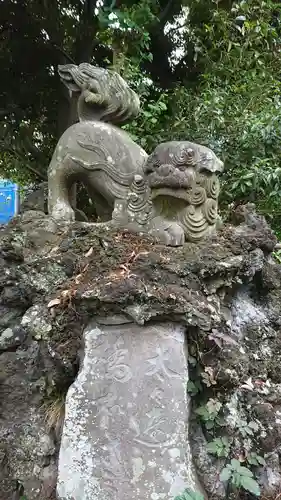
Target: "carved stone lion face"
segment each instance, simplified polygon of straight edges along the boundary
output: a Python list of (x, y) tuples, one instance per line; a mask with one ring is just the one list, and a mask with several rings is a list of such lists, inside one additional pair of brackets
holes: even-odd
[(152, 192), (152, 199), (161, 196), (171, 196), (190, 202), (190, 193), (196, 183), (200, 173), (213, 174), (223, 171), (223, 164), (209, 148), (186, 141), (183, 142), (175, 141), (159, 144), (154, 151), (148, 158), (144, 168), (145, 174)]
[[(91, 118), (112, 123), (125, 123), (130, 119), (138, 115), (140, 108), (139, 96), (132, 90), (124, 79), (116, 72), (86, 63), (82, 63), (79, 65), (72, 64), (58, 65), (58, 72), (63, 83), (72, 92), (81, 93), (83, 90), (88, 92), (87, 101), (84, 99), (83, 105), (84, 111), (83, 115), (79, 115), (79, 119), (90, 119), (91, 113), (95, 112), (95, 116)], [(96, 107), (100, 112), (97, 119)]]

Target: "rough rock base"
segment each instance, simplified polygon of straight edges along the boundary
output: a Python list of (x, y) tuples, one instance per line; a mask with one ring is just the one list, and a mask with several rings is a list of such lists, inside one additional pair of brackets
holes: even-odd
[[(30, 211), (14, 219), (0, 230), (0, 500), (17, 500), (24, 495), (29, 500), (55, 500), (57, 465), (64, 412), (65, 393), (76, 378), (78, 366), (84, 369), (79, 362), (83, 332), (93, 319), (115, 317), (139, 325), (135, 331), (144, 331), (153, 321), (155, 326), (166, 321), (186, 327), (189, 356), (189, 390), (192, 394), (189, 440), (198, 477), (208, 496), (214, 500), (230, 500), (229, 487), (218, 479), (222, 468), (237, 456), (253, 473), (260, 486), (262, 499), (276, 500), (281, 490), (281, 438), (280, 423), (281, 401), (281, 267), (271, 256), (277, 240), (265, 221), (254, 213), (253, 206), (238, 207), (233, 216), (233, 224), (226, 225), (206, 241), (177, 248), (154, 245), (150, 239), (118, 231), (105, 231), (100, 227), (82, 223), (60, 224), (41, 212)], [(223, 419), (223, 426), (217, 425), (210, 432), (196, 409), (209, 403), (220, 407), (218, 418)], [(209, 442), (225, 436), (230, 444), (228, 456), (222, 459), (209, 452)], [(128, 361), (133, 368), (133, 377), (144, 377), (139, 346), (129, 344), (129, 351), (134, 358)], [(125, 394), (121, 389), (127, 386), (127, 394), (136, 392), (134, 378), (125, 384), (117, 383), (124, 401)], [(266, 461), (261, 467), (252, 464), (253, 452)], [(245, 491), (235, 492), (237, 500), (250, 498)], [(120, 435), (124, 435), (121, 416), (116, 415)], [(172, 409), (167, 396), (164, 403), (169, 416)], [(183, 406), (187, 411), (184, 388), (182, 384)], [(255, 426), (244, 436), (247, 425)], [(129, 486), (133, 471), (131, 467), (128, 477)], [(150, 393), (145, 385), (146, 399)], [(130, 457), (135, 458), (132, 445)]]

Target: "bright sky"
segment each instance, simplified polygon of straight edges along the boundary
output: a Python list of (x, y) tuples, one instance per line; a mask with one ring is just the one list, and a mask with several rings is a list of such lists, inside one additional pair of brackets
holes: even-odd
[(170, 59), (170, 63), (173, 68), (176, 64), (180, 61), (184, 55), (183, 38), (188, 29), (187, 21), (188, 21), (188, 7), (182, 7), (181, 13), (175, 18), (173, 23), (166, 23), (164, 30), (165, 33), (169, 34), (175, 46), (175, 48), (171, 55)]
[[(173, 23), (167, 23), (164, 29), (165, 33), (169, 34), (173, 41), (175, 46), (175, 48), (171, 56), (169, 61), (171, 66), (175, 66), (181, 59), (184, 55), (183, 40), (183, 35), (187, 32), (188, 7), (182, 7), (181, 13), (177, 16), (175, 18)], [(111, 21), (110, 26), (115, 29), (120, 29), (124, 30), (125, 28), (121, 28), (118, 20), (118, 16), (112, 12), (109, 16), (109, 20)], [(98, 15), (100, 9), (103, 5), (103, 0), (96, 0), (95, 14)], [(132, 28), (127, 28), (129, 30)]]
[[(187, 25), (188, 13), (188, 7), (182, 7), (181, 13), (177, 16), (175, 18), (173, 23), (167, 23), (163, 31), (170, 36), (173, 41), (175, 48), (172, 53), (170, 57), (169, 62), (173, 68), (181, 59), (184, 55), (183, 41), (184, 35), (188, 29)], [(126, 28), (121, 27), (116, 14), (113, 11), (109, 16), (109, 20), (111, 21), (110, 25), (113, 29), (130, 30), (132, 29), (130, 27)], [(103, 5), (103, 0), (96, 0), (95, 14), (98, 15), (100, 9)], [(46, 40), (50, 38), (48, 34), (43, 28), (42, 33)], [(74, 16), (74, 12), (66, 8), (67, 14)]]

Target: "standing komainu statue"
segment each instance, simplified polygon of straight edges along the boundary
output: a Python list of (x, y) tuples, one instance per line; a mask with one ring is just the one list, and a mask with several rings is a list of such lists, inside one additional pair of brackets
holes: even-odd
[(219, 189), (218, 173), (222, 171), (223, 164), (210, 149), (187, 141), (179, 142), (174, 141), (160, 144), (150, 156), (131, 139), (129, 135), (114, 124), (124, 124), (137, 115), (140, 107), (139, 98), (123, 79), (115, 72), (83, 63), (78, 66), (70, 64), (59, 67), (59, 74), (64, 84), (73, 92), (78, 93), (78, 112), (79, 122), (68, 128), (61, 137), (56, 147), (48, 171), (49, 199), (49, 212), (55, 219), (75, 220), (75, 201), (72, 187), (78, 182), (82, 182), (87, 189), (90, 197), (94, 204), (100, 220), (109, 222), (114, 226), (153, 235), (157, 240), (168, 245), (182, 245), (185, 240), (196, 241), (208, 235), (216, 227)]

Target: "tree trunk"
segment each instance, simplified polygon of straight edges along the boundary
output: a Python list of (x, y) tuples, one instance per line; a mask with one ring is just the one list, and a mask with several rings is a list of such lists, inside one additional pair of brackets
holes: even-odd
[(58, 139), (63, 134), (65, 130), (73, 124), (78, 122), (77, 105), (77, 96), (70, 97), (68, 91), (61, 82), (60, 87), (58, 110), (58, 128), (57, 126), (58, 134)]

